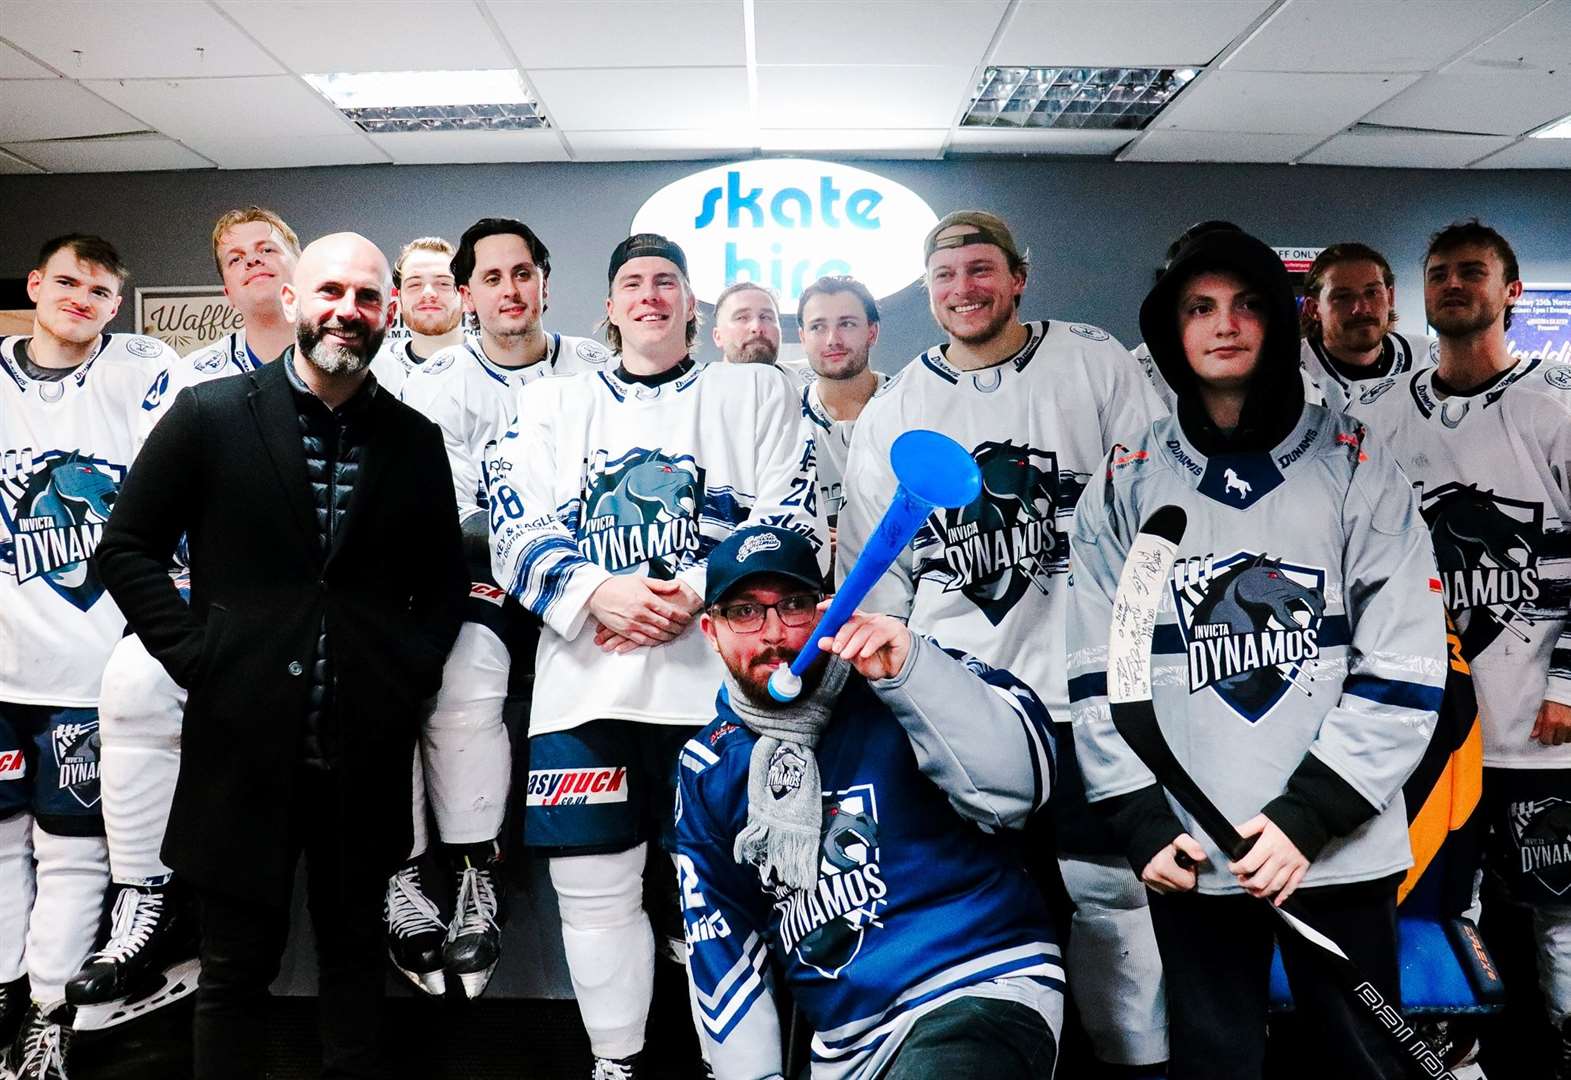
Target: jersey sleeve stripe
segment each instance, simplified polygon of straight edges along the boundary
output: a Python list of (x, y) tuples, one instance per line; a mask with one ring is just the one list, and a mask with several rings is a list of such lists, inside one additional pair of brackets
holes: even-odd
[(1343, 685), (1344, 693), (1366, 699), (1381, 704), (1432, 712), (1439, 710), (1444, 688), (1397, 680), (1385, 679), (1365, 674), (1350, 676)]

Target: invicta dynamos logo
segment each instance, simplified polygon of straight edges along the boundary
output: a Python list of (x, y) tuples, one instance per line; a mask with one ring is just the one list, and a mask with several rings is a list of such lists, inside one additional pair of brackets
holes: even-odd
[(615, 461), (592, 463), (583, 501), (585, 516), (577, 541), (582, 556), (614, 573), (629, 573), (647, 564), (649, 576), (667, 579), (700, 556), (702, 541), (698, 512), (704, 501), (704, 473), (691, 456), (669, 456), (657, 450), (633, 449)]
[(96, 718), (89, 721), (58, 724), (51, 732), (51, 740), (60, 790), (68, 793), (85, 808), (90, 808), (100, 801), (100, 743), (99, 722)]
[(1543, 505), (1504, 497), (1472, 485), (1449, 483), (1422, 493), (1422, 513), (1432, 533), (1446, 604), (1463, 628), (1464, 652), (1476, 657), (1504, 632), (1528, 642), (1523, 627), (1536, 621), (1544, 605), (1538, 564), (1544, 548)]
[(887, 890), (879, 865), (878, 818), (873, 786), (865, 784), (825, 796), (819, 879), (812, 888), (792, 890), (777, 889), (778, 935), (782, 950), (795, 953), (826, 978), (833, 979), (858, 956), (868, 930), (883, 926), (878, 915), (888, 905)]
[(1510, 802), (1508, 813), (1518, 861), (1516, 869), (1523, 876), (1535, 879), (1552, 894), (1562, 897), (1571, 887), (1571, 803), (1556, 796), (1542, 799)]
[(1221, 559), (1213, 555), (1181, 561), (1174, 567), (1172, 587), (1188, 661), (1190, 693), (1211, 689), (1233, 710), (1252, 723), (1264, 718), (1292, 688), (1306, 689), (1299, 677), (1320, 652), (1320, 633), (1324, 617), (1324, 571), (1245, 551)]
[(75, 451), (49, 451), (35, 455), (31, 449), (6, 452), (0, 463), (0, 514), (4, 514), (9, 539), (0, 544), (0, 557), (21, 584), (40, 578), (80, 611), (89, 610), (105, 592), (92, 559), (126, 469)]
[(917, 558), (916, 575), (941, 581), (945, 592), (961, 591), (996, 627), (1032, 587), (1046, 594), (1051, 577), (1068, 571), (1068, 539), (1058, 526), (1059, 513), (1071, 513), (1087, 477), (1059, 471), (1056, 453), (1009, 442), (986, 442), (972, 451), (983, 480), (978, 498), (963, 508), (937, 511), (926, 522), (913, 544)]

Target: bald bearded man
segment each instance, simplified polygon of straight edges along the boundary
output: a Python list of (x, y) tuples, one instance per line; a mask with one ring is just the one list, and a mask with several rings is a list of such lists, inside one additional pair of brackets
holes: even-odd
[[(273, 365), (183, 390), (137, 457), (99, 545), (100, 573), (135, 633), (188, 694), (183, 731), (183, 756), (161, 857), (195, 889), (201, 912), (201, 963), (195, 1022), (195, 1075), (226, 1080), (264, 1077), (265, 999), (287, 939), (294, 868), (303, 850), (318, 957), (324, 1077), (381, 1077), (379, 1014), (383, 983), (380, 908), (386, 879), (410, 847), (409, 770), (422, 702), (436, 692), (468, 589), (447, 456), (437, 427), (380, 389), (368, 368), (393, 317), (390, 272), (382, 253), (361, 236), (341, 232), (307, 246), (281, 296), (297, 342)], [(188, 536), (191, 590), (187, 607), (165, 571), (181, 535)]]

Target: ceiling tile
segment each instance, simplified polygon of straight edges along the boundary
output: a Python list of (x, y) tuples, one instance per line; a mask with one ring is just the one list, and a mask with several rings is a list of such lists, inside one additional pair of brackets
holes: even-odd
[(433, 3), (422, 0), (345, 0), (285, 3), (227, 0), (221, 6), (248, 32), (292, 70), (300, 73), (511, 68), (514, 63), (477, 7), (470, 3)]
[(19, 141), (35, 139), (68, 138), (144, 130), (148, 125), (122, 111), (80, 86), (67, 80), (53, 78), (45, 80), (8, 80), (0, 83), (0, 141)]
[(7, 174), (34, 174), (42, 172), (43, 170), (10, 153), (0, 150), (0, 175)]
[(1336, 0), (1290, 0), (1224, 62), (1226, 71), (1419, 72), (1433, 69), (1533, 8), (1540, 0)]
[(750, 124), (746, 70), (738, 68), (626, 68), (615, 70), (552, 70), (532, 72), (532, 78), (551, 123), (565, 130), (626, 130), (640, 120), (653, 129), (710, 128)]
[(1187, 0), (1182, 4), (1164, 0), (1026, 0), (1019, 6), (1001, 42), (988, 62), (1000, 66), (1199, 66), (1209, 62), (1272, 5), (1270, 0)]
[(1505, 137), (1444, 134), (1345, 133), (1331, 140), (1303, 159), (1304, 164), (1350, 165), (1357, 166), (1426, 168), (1458, 168), (1508, 145), (1512, 140)]
[(74, 79), (137, 77), (186, 77), (277, 74), (281, 68), (227, 19), (206, 4), (164, 0), (7, 0), (1, 29), (6, 39)]
[(958, 58), (982, 57), (1008, 5), (1003, 0), (811, 0), (758, 0), (755, 11), (758, 64), (953, 65)]
[(635, 161), (680, 160), (719, 158), (726, 159), (752, 155), (754, 148), (743, 128), (698, 130), (615, 130), (566, 133), (574, 161)]
[(1153, 126), (1165, 129), (1318, 134), (1324, 136), (1351, 124), (1420, 78), (1416, 75), (1266, 73), (1222, 70), (1207, 73), (1188, 87), (1153, 121)]
[(41, 79), (56, 78), (55, 73), (45, 66), (34, 61), (18, 50), (0, 42), (0, 79)]
[(125, 138), (8, 143), (4, 148), (52, 173), (111, 172), (206, 169), (213, 167), (210, 163), (172, 140), (158, 136), (133, 136)]
[(104, 81), (83, 84), (159, 130), (185, 142), (213, 139), (270, 138), (340, 135), (354, 131), (353, 125), (317, 94), (292, 75), (256, 78)]
[(535, 69), (589, 67), (677, 67), (742, 65), (746, 63), (742, 4), (734, 0), (688, 0), (654, 3), (643, 0), (575, 0), (571, 4), (547, 0), (488, 0), (486, 4), (521, 63), (533, 76)]
[(1511, 26), (1459, 60), (1452, 68), (1461, 70), (1482, 69), (1534, 69), (1543, 71), (1563, 69), (1571, 52), (1571, 4), (1556, 2), (1547, 4)]
[(1110, 157), (1138, 135), (1136, 131), (1017, 129), (995, 128), (960, 128), (955, 130), (949, 145), (950, 153), (986, 153), (1040, 155), (1066, 155)]
[(1319, 141), (1320, 135), (1148, 130), (1120, 156), (1119, 161), (1170, 162), (1256, 162), (1279, 163), (1292, 161)]
[(760, 149), (766, 153), (804, 153), (831, 154), (849, 157), (871, 157), (901, 159), (936, 159), (942, 156), (944, 142), (949, 133), (949, 128), (919, 129), (863, 129), (829, 130), (815, 128), (794, 130), (782, 129), (759, 131)]
[(761, 66), (758, 71), (759, 126), (781, 129), (817, 127), (829, 129), (950, 127), (972, 91), (973, 67)]
[(407, 132), (368, 136), (374, 143), (400, 164), (567, 161), (568, 157), (557, 132), (552, 130), (513, 131)]
[(1524, 139), (1478, 162), (1473, 168), (1496, 169), (1571, 169), (1571, 139)]
[(1538, 71), (1470, 71), (1429, 75), (1364, 118), (1378, 124), (1464, 132), (1519, 135), (1571, 113), (1571, 61), (1565, 69), (1553, 75)]
[(222, 169), (250, 169), (323, 166), (349, 164), (386, 164), (391, 159), (359, 133), (321, 136), (282, 136), (255, 138), (205, 138), (190, 142), (191, 148), (213, 161)]

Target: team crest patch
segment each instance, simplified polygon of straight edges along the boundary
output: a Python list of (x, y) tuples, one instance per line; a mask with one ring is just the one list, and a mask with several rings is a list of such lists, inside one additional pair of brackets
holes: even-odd
[(1561, 390), (1571, 390), (1571, 365), (1557, 364), (1548, 368), (1544, 373), (1545, 380), (1552, 386)]
[(771, 756), (768, 764), (767, 779), (771, 795), (778, 800), (796, 792), (801, 786), (805, 773), (806, 761), (790, 744), (781, 744)]
[(71, 795), (83, 808), (90, 808), (100, 801), (100, 743), (99, 720), (93, 721), (62, 723), (51, 729), (51, 743), (55, 761), (58, 789)]
[(193, 361), (192, 365), (195, 371), (205, 374), (213, 374), (219, 372), (226, 364), (227, 358), (222, 351), (215, 349), (202, 351)]
[(803, 962), (833, 980), (857, 957), (869, 931), (881, 927), (880, 914), (889, 902), (879, 862), (879, 830), (876, 797), (871, 784), (825, 795), (818, 881), (811, 888), (792, 890), (775, 887), (779, 942), (785, 952), (795, 952)]
[(596, 343), (589, 341), (580, 341), (575, 348), (575, 353), (581, 361), (595, 365), (603, 365), (610, 359), (608, 351)]
[(1180, 561), (1174, 568), (1171, 586), (1188, 663), (1190, 694), (1210, 690), (1246, 721), (1253, 723), (1265, 718), (1292, 688), (1308, 691), (1300, 679), (1307, 665), (1319, 657), (1319, 637), (1325, 612), (1325, 570), (1300, 566), (1246, 550), (1222, 558), (1212, 555)]
[(1070, 332), (1085, 339), (1095, 341), (1105, 341), (1110, 340), (1110, 333), (1098, 327), (1086, 324), (1070, 324), (1068, 328)]
[(417, 369), (421, 373), (431, 375), (439, 373), (450, 367), (453, 364), (455, 353), (445, 350), (436, 356), (432, 357)]
[[(14, 460), (11, 451), (0, 464), (0, 512), (11, 538), (0, 546), (0, 560), (21, 585), (36, 578), (43, 580), (59, 595), (81, 611), (89, 610), (105, 592), (92, 558), (113, 505), (126, 468), (80, 453), (54, 450), (37, 455), (30, 461)], [(32, 452), (24, 449), (17, 458)]]
[(126, 340), (125, 345), (126, 351), (139, 358), (153, 358), (162, 354), (164, 347), (161, 342), (147, 336), (132, 336)]
[(752, 556), (759, 553), (778, 550), (781, 546), (780, 540), (772, 534), (766, 533), (761, 533), (749, 537), (740, 547), (737, 556), (737, 562), (744, 562)]
[(1054, 576), (1068, 572), (1068, 538), (1059, 521), (1070, 516), (1089, 475), (1059, 471), (1057, 453), (1007, 441), (982, 443), (971, 452), (981, 473), (982, 485), (978, 498), (963, 508), (934, 511), (913, 541), (917, 575), (941, 582), (945, 592), (961, 591), (996, 627), (1032, 588), (1046, 594)]
[(1359, 388), (1359, 403), (1364, 404), (1371, 404), (1393, 387), (1396, 380), (1387, 378)]
[(1508, 809), (1512, 840), (1519, 865), (1512, 868), (1524, 876), (1535, 880), (1552, 894), (1560, 896), (1571, 890), (1571, 803), (1556, 796), (1542, 799), (1512, 802)]
[(658, 450), (634, 448), (612, 462), (591, 463), (583, 501), (585, 516), (579, 531), (579, 553), (612, 573), (630, 573), (647, 564), (649, 576), (670, 580), (678, 570), (700, 558), (704, 542), (699, 528), (699, 510), (704, 501), (704, 472), (690, 455), (667, 455)]

